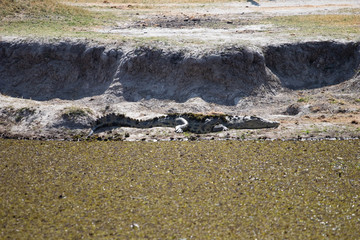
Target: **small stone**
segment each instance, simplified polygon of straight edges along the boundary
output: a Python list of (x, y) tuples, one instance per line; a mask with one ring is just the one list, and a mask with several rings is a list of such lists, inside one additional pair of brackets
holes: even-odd
[(130, 226), (132, 229), (139, 228), (139, 225), (136, 223), (131, 224)]

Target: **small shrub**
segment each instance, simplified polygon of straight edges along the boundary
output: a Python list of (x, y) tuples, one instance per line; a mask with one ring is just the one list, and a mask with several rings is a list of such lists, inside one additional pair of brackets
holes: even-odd
[(20, 122), (23, 118), (34, 114), (35, 113), (35, 109), (34, 109), (27, 107), (22, 107), (24, 108), (17, 109), (15, 112), (15, 120), (16, 122)]
[(288, 106), (284, 113), (290, 115), (296, 115), (301, 112), (301, 105), (297, 103), (293, 104), (290, 104), (292, 105)]
[(301, 103), (305, 103), (309, 102), (310, 98), (308, 97), (302, 97), (298, 99), (297, 102)]
[(62, 114), (62, 118), (66, 119), (70, 119), (72, 120), (80, 117), (84, 117), (90, 115), (88, 114), (92, 114), (92, 111), (88, 108), (70, 107), (69, 108), (65, 108)]
[(310, 130), (304, 130), (303, 132), (306, 134), (310, 134)]
[(330, 98), (328, 99), (329, 103), (334, 104), (345, 105), (345, 102), (341, 100), (333, 98)]
[(246, 136), (245, 134), (242, 134), (240, 138), (241, 140), (245, 140)]

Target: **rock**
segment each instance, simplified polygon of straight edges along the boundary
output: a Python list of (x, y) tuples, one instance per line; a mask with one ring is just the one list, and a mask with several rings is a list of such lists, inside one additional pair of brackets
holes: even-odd
[(289, 105), (284, 113), (285, 114), (290, 115), (294, 115), (292, 116), (299, 114), (301, 111), (301, 105), (297, 103), (295, 103), (290, 105)]

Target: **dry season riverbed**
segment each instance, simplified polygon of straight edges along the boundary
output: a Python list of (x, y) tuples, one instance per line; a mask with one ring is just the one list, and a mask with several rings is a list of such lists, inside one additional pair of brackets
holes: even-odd
[(113, 239), (149, 238), (168, 239), (316, 239), (360, 239), (360, 217), (360, 140), (336, 141), (220, 141), (147, 143), (135, 142), (79, 142), (0, 140), (0, 238), (16, 239), (20, 238), (37, 239), (59, 238), (70, 239), (90, 238)]

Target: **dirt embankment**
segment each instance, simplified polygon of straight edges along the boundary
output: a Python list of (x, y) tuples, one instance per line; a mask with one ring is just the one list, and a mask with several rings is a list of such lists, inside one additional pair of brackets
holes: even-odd
[(326, 86), (335, 85), (348, 80), (358, 75), (360, 60), (360, 47), (359, 43), (345, 43), (329, 42), (311, 42), (313, 43), (288, 44), (277, 46), (268, 46), (265, 51), (266, 64), (279, 79), (284, 87), (294, 90), (304, 89), (319, 88)]
[(29, 98), (42, 101), (54, 98), (69, 99), (76, 99), (99, 94), (103, 94), (110, 84), (116, 70), (118, 55), (122, 53), (115, 50), (105, 51), (105, 47), (91, 47), (81, 43), (68, 43), (50, 44), (18, 42), (19, 43), (2, 42), (0, 46), (0, 56), (1, 92), (12, 97)]
[[(276, 96), (298, 90), (319, 89), (345, 82), (351, 83), (354, 88), (359, 85), (360, 55), (360, 43), (352, 42), (343, 43), (335, 42), (314, 42), (268, 46), (263, 48), (253, 47), (232, 47), (220, 50), (206, 51), (161, 49), (148, 47), (140, 47), (136, 49), (124, 49), (120, 47), (101, 46), (84, 43), (65, 42), (55, 43), (25, 42), (12, 42), (2, 41), (0, 47), (0, 96), (3, 100), (0, 126), (3, 132), (9, 133), (23, 131), (28, 132), (38, 124), (42, 123), (41, 128), (58, 130), (81, 128), (88, 128), (94, 118), (112, 109), (130, 115), (135, 115), (139, 105), (153, 105), (157, 113), (165, 113), (174, 109), (181, 111), (193, 111), (197, 104), (199, 109), (220, 110), (233, 114), (239, 114), (244, 104), (256, 106), (257, 110), (270, 115), (280, 114), (268, 108), (292, 103), (275, 102)], [(87, 109), (72, 115), (70, 106), (73, 103)], [(30, 108), (20, 114), (16, 108)], [(358, 89), (349, 89), (355, 96)], [(26, 121), (29, 115), (33, 115), (31, 122)], [(265, 99), (266, 103), (261, 105), (259, 99)], [(18, 98), (31, 99), (25, 101)], [(201, 101), (191, 101), (199, 98)], [(43, 114), (48, 111), (52, 114)], [(17, 100), (22, 103), (15, 104)], [(344, 90), (346, 85), (341, 86)]]

